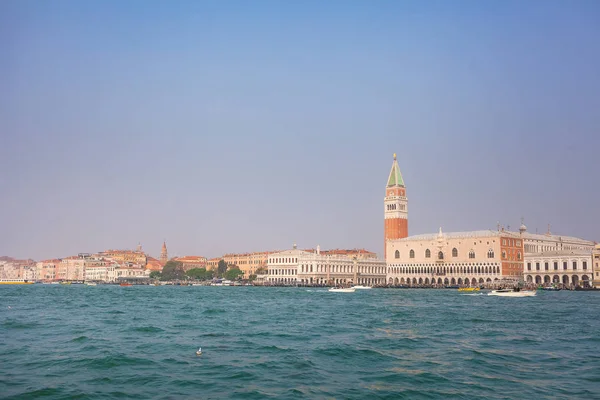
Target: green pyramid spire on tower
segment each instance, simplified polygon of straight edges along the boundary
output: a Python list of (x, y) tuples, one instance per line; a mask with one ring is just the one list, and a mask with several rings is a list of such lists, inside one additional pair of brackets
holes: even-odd
[(394, 152), (394, 159), (388, 180), (387, 186), (389, 187), (396, 186), (404, 186), (403, 178), (402, 177), (399, 166), (398, 165), (396, 157), (396, 155)]

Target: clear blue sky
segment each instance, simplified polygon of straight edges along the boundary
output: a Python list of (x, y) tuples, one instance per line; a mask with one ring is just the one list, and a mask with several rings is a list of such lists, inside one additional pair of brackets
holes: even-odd
[(164, 238), (172, 255), (218, 256), (225, 253), (289, 248), (296, 241), (300, 247), (344, 248), (363, 247), (383, 254), (383, 196), (393, 152), (397, 152), (409, 199), (410, 234), (495, 228), (498, 221), (515, 229), (523, 216), (530, 230), (544, 232), (549, 222), (553, 232), (600, 241), (600, 152), (600, 3), (596, 1), (173, 1), (4, 1), (0, 3), (0, 255), (41, 259), (114, 248), (134, 248), (139, 241), (151, 255), (157, 256)]

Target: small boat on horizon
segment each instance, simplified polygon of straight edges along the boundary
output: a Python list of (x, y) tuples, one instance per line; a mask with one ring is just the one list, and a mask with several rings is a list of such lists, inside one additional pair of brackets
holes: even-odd
[(355, 288), (353, 287), (347, 288), (337, 287), (333, 287), (328, 290), (330, 292), (349, 293), (355, 292)]
[(372, 289), (372, 287), (370, 286), (357, 285), (352, 287), (353, 289), (364, 290)]
[(466, 287), (462, 288), (459, 288), (458, 291), (461, 292), (475, 292), (480, 291), (480, 288), (478, 287)]
[(127, 282), (124, 282), (120, 283), (120, 286), (132, 286), (132, 284)]
[(490, 296), (513, 297), (531, 297), (536, 296), (536, 291), (532, 291), (516, 289), (501, 289), (497, 290), (494, 290), (487, 294)]

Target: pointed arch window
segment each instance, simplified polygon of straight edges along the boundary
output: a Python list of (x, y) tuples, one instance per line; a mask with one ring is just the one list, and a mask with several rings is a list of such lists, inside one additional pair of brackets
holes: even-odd
[(439, 251), (438, 254), (438, 258), (439, 260), (443, 260), (444, 259), (444, 255), (442, 251)]
[(415, 258), (415, 253), (413, 249), (411, 249), (409, 255), (410, 258)]
[(517, 259), (520, 260), (521, 260), (521, 252), (519, 252), (521, 251), (517, 252)]
[(431, 257), (431, 253), (429, 249), (426, 249), (425, 256), (426, 258), (430, 258)]
[(399, 250), (396, 250), (395, 253), (395, 258), (398, 259), (400, 258), (400, 255)]
[(491, 249), (489, 249), (488, 252), (487, 257), (490, 258), (494, 258), (494, 251)]
[(452, 257), (458, 257), (458, 250), (455, 248), (453, 248), (452, 251)]
[(472, 250), (470, 250), (469, 255), (469, 259), (475, 259), (475, 252)]

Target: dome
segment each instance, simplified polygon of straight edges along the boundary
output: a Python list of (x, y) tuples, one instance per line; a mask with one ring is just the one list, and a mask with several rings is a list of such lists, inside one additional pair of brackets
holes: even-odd
[(520, 228), (519, 229), (520, 232), (526, 232), (527, 228), (525, 224), (521, 224)]

